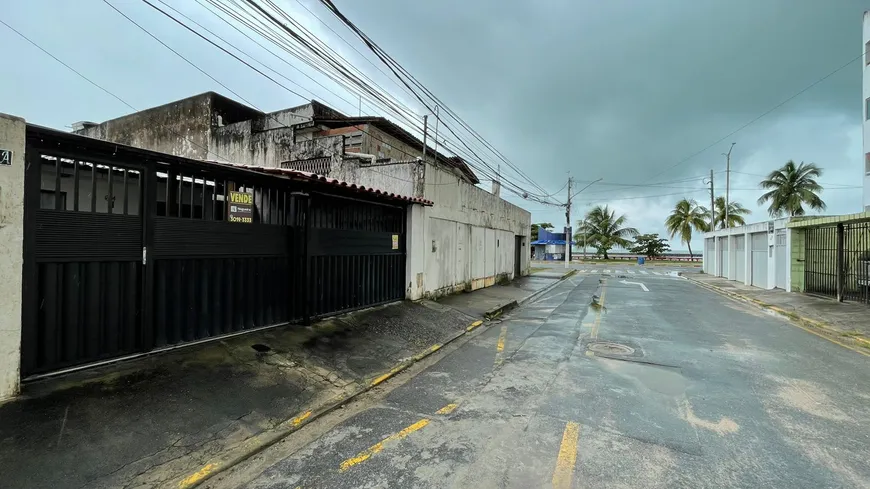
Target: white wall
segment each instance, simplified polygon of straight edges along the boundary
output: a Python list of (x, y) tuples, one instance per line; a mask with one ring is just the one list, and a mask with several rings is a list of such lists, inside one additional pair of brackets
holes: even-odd
[[(863, 151), (865, 155), (862, 159), (866, 162), (866, 154), (870, 152), (870, 121), (867, 120), (866, 105), (866, 101), (870, 96), (870, 66), (866, 62), (866, 55), (862, 60), (863, 71), (862, 94), (861, 105), (862, 109), (863, 141)], [(869, 169), (865, 167), (866, 163), (860, 169), (863, 180), (863, 210), (870, 210), (870, 176)], [(862, 53), (868, 49), (868, 42), (870, 42), (870, 12), (865, 11), (863, 17)]]
[(0, 402), (17, 394), (19, 390), (20, 372), (23, 258), (23, 229), (25, 146), (25, 120), (0, 114), (0, 149), (12, 150), (13, 158), (10, 165), (0, 165), (0, 248), (0, 281), (6, 288), (0, 300)]
[[(791, 218), (784, 218), (775, 220), (756, 223), (704, 233), (705, 242), (704, 251), (704, 272), (734, 280), (738, 275), (736, 269), (737, 263), (734, 237), (740, 235), (744, 236), (744, 258), (743, 262), (744, 270), (743, 276), (745, 285), (751, 285), (753, 264), (752, 259), (752, 234), (763, 233), (767, 236), (767, 262), (765, 282), (767, 290), (776, 288), (777, 260), (779, 254), (784, 254), (785, 274), (785, 290), (790, 291), (791, 275), (790, 259), (791, 247), (791, 231), (786, 227)], [(786, 247), (775, 247), (776, 230), (786, 229)], [(720, 262), (716, 259), (725, 247), (720, 244), (721, 237), (729, 237), (728, 250), (728, 259)], [(773, 232), (769, 232), (771, 222), (773, 226)], [(712, 257), (709, 253), (715, 249)]]

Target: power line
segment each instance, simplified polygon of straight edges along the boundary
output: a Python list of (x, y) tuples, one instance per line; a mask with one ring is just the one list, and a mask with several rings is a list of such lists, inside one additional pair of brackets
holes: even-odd
[(843, 65), (815, 81), (759, 115), (744, 124), (735, 130), (722, 137), (700, 150), (695, 152), (654, 175), (648, 179), (652, 180), (678, 166), (688, 161), (718, 144), (730, 138), (737, 133), (778, 109), (786, 104), (830, 77), (844, 69), (854, 62), (860, 59), (866, 55), (867, 51), (853, 58)]
[(692, 191), (688, 192), (679, 192), (663, 194), (654, 195), (638, 196), (630, 197), (610, 198), (588, 199), (581, 200), (576, 202), (588, 202), (611, 201), (633, 200), (640, 199), (644, 199), (661, 197), (677, 195), (683, 195), (696, 193), (702, 191), (706, 191), (709, 189), (703, 188), (697, 188)]
[[(62, 60), (1, 19), (0, 20), (2, 24), (23, 39), (87, 82), (115, 99), (134, 111), (138, 113), (138, 109), (123, 99), (119, 96), (91, 79)], [(211, 153), (221, 158), (224, 158), (218, 153), (210, 150), (206, 147), (200, 145), (182, 133), (171, 128), (168, 129), (173, 132), (178, 136), (195, 146), (206, 151), (206, 154)]]
[[(338, 9), (331, 0), (321, 0), (322, 4), (362, 40), (365, 45), (376, 55), (401, 82), (414, 92), (415, 97), (432, 113), (433, 109), (409, 86), (407, 81), (399, 75), (398, 70), (425, 94), (439, 106), (444, 108), (446, 112), (464, 128), (473, 135), (518, 174), (527, 180), (533, 186), (539, 189), (544, 195), (548, 193), (511, 162), (463, 120), (448, 106), (421, 83), (367, 35), (363, 32)], [(477, 156), (465, 141), (458, 136), (445, 120), (444, 125), (473, 155)], [(256, 5), (253, 0), (246, 0), (250, 4)]]

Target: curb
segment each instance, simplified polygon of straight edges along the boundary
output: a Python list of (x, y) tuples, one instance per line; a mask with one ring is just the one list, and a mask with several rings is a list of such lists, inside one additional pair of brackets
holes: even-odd
[[(802, 329), (848, 349), (869, 357), (870, 353), (842, 341), (842, 332), (832, 327), (826, 323), (802, 316), (796, 313), (785, 310), (777, 306), (744, 296), (738, 293), (727, 291), (713, 285), (705, 283), (689, 277), (683, 277), (701, 287), (737, 301), (752, 305), (765, 312), (787, 320)], [(860, 338), (851, 338), (868, 346), (860, 345), (866, 348), (870, 345), (870, 341)]]
[[(181, 489), (190, 489), (198, 486), (217, 475), (247, 460), (274, 445), (311, 422), (335, 410), (436, 352), (465, 335), (469, 335), (481, 326), (485, 325), (484, 320), (476, 320), (467, 327), (458, 331), (440, 343), (435, 344), (410, 358), (401, 361), (388, 371), (376, 377), (367, 384), (352, 391), (348, 394), (337, 398), (319, 409), (306, 411), (281, 423), (277, 428), (260, 433), (245, 441), (235, 454), (231, 453), (208, 462), (197, 471), (179, 480), (175, 480), (173, 485)], [(484, 318), (489, 319), (496, 317), (506, 311), (530, 301), (547, 292), (566, 279), (576, 274), (578, 270), (570, 270), (552, 284), (518, 301), (515, 300), (486, 312)]]
[(281, 423), (277, 428), (260, 433), (245, 441), (236, 452), (210, 461), (197, 471), (172, 484), (181, 489), (190, 489), (198, 486), (217, 475), (245, 461), (270, 447), (314, 420), (325, 415), (346, 404), (362, 394), (369, 391), (378, 385), (393, 377), (463, 336), (470, 334), (480, 326), (485, 324), (483, 320), (473, 321), (467, 328), (458, 331), (446, 339), (441, 343), (435, 344), (408, 359), (403, 360), (384, 374), (376, 377), (367, 384), (352, 391), (347, 395), (339, 397), (319, 409), (306, 411)]

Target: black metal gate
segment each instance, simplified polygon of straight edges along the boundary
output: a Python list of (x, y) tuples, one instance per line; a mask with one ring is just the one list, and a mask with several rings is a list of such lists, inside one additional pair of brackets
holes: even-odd
[(837, 297), (837, 226), (807, 228), (805, 232), (805, 292)]
[[(405, 207), (329, 194), (326, 184), (301, 182), (256, 172), (183, 159), (92, 140), (69, 144), (28, 136), (25, 188), (25, 238), (22, 376), (25, 377), (251, 329), (302, 321), (405, 298)], [(241, 195), (250, 205), (233, 206), (229, 198)], [(250, 217), (239, 217), (233, 213), (247, 209)]]
[(870, 299), (870, 223), (861, 223), (847, 224), (843, 225), (843, 253), (841, 258), (843, 265), (843, 299), (868, 303)]

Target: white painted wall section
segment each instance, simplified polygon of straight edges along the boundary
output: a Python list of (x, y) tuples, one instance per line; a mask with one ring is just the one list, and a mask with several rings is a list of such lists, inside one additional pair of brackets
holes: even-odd
[(0, 114), (0, 149), (12, 151), (11, 165), (0, 165), (0, 241), (3, 245), (0, 249), (0, 281), (6, 288), (0, 300), (0, 401), (10, 398), (18, 394), (20, 386), (20, 373), (22, 318), (23, 237), (24, 205), (25, 132), (26, 125), (23, 119)]

